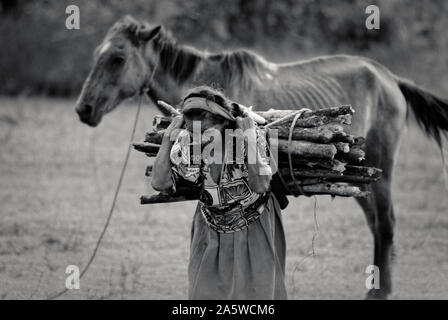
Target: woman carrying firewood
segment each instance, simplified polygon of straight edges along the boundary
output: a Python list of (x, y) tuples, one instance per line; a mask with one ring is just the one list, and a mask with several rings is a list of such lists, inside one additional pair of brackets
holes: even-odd
[[(190, 92), (184, 99), (181, 106), (182, 115), (176, 117), (166, 131), (153, 167), (152, 187), (160, 191), (175, 190), (178, 184), (189, 183), (193, 186), (192, 190), (199, 190), (200, 198), (192, 223), (190, 258), (188, 269), (189, 285), (188, 295), (190, 299), (287, 299), (285, 284), (285, 256), (286, 244), (279, 203), (270, 189), (272, 170), (267, 161), (267, 142), (251, 113), (228, 99), (220, 92), (208, 87), (199, 87)], [(211, 141), (204, 138), (210, 130), (218, 131), (221, 137), (225, 137), (226, 129), (231, 129), (235, 132), (244, 132), (245, 137), (256, 137), (243, 139), (241, 143), (225, 143), (227, 139), (220, 139), (214, 133), (213, 144), (220, 140), (222, 148), (214, 148), (213, 158), (201, 155), (201, 161), (191, 161), (190, 152), (195, 143), (201, 144), (200, 150), (204, 150)], [(194, 127), (200, 121), (201, 139), (194, 139)], [(193, 142), (185, 137), (181, 128), (186, 128), (186, 132), (193, 133)], [(243, 161), (237, 161), (238, 147), (242, 156)]]

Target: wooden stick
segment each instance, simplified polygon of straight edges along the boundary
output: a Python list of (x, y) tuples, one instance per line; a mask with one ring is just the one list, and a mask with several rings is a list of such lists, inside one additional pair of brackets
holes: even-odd
[(339, 142), (334, 142), (333, 145), (335, 145), (336, 148), (338, 153), (348, 153), (350, 151), (350, 147), (349, 143)]
[(382, 170), (374, 167), (363, 166), (347, 165), (345, 167), (346, 171), (344, 172), (349, 175), (359, 175), (363, 176), (380, 177), (382, 173)]
[(188, 199), (187, 197), (183, 196), (173, 196), (169, 194), (161, 193), (158, 194), (149, 196), (141, 196), (140, 201), (141, 205), (148, 204), (167, 203), (176, 202), (187, 201), (198, 200), (196, 199)]
[(150, 132), (146, 133), (144, 142), (145, 141), (146, 142), (160, 145), (162, 142), (165, 130), (161, 130), (161, 131), (154, 132)]
[(166, 110), (169, 113), (174, 116), (180, 115), (182, 113), (167, 103), (163, 101), (159, 100), (158, 99), (157, 103), (161, 108)]
[(171, 202), (188, 201), (195, 200), (199, 199), (199, 194), (200, 190), (192, 185), (191, 183), (184, 183), (186, 184), (179, 183), (176, 187), (176, 192), (170, 191), (164, 191), (154, 195), (148, 196), (142, 196), (140, 199), (141, 204), (164, 203)]
[(361, 136), (357, 136), (359, 137), (354, 137), (354, 143), (353, 143), (354, 145), (361, 146), (365, 144), (366, 139), (363, 137)]
[[(333, 124), (329, 124), (311, 128), (306, 128), (294, 127), (292, 131), (292, 140), (301, 140), (320, 143), (327, 143), (331, 141), (334, 137), (335, 133), (343, 131), (343, 127), (339, 125)], [(276, 130), (278, 138), (288, 138), (290, 130), (289, 126), (281, 125), (276, 125), (268, 128), (272, 133), (272, 130)]]
[[(329, 159), (329, 160), (333, 159), (337, 152), (337, 148), (333, 145), (325, 144), (320, 144), (304, 141), (296, 141), (292, 140), (290, 145), (291, 151), (290, 149), (291, 154), (297, 156), (313, 158)], [(283, 139), (278, 139), (278, 148), (279, 152), (288, 153), (288, 149), (289, 145), (288, 141)]]
[(332, 142), (341, 142), (348, 143), (352, 146), (355, 142), (355, 137), (347, 133), (342, 131), (343, 132), (335, 132), (333, 137)]
[[(361, 191), (359, 187), (333, 183), (325, 183), (323, 184), (306, 185), (302, 187), (304, 192), (308, 194), (317, 195), (321, 195), (325, 194), (329, 195), (347, 197), (366, 197), (371, 193), (366, 191)], [(294, 184), (292, 183), (289, 185), (290, 189), (294, 188)]]
[[(305, 118), (300, 118), (295, 122), (295, 127), (307, 128), (318, 127), (324, 125), (330, 124), (351, 125), (352, 115), (348, 114), (346, 115), (341, 115), (336, 117), (322, 116), (313, 116)], [(268, 126), (284, 126), (289, 128), (292, 122), (294, 117), (293, 118), (294, 113), (291, 113), (291, 116), (287, 116), (279, 119), (275, 117), (277, 116), (272, 116), (268, 122), (270, 125)]]
[[(293, 167), (317, 168), (322, 168), (333, 171), (338, 172), (343, 172), (345, 169), (346, 163), (335, 159), (331, 160), (327, 160), (312, 158), (292, 157), (292, 161)], [(278, 162), (280, 167), (288, 167), (289, 161), (287, 155), (283, 153), (279, 153)]]
[[(355, 112), (353, 108), (349, 105), (344, 105), (342, 106), (329, 108), (316, 110), (311, 110), (303, 112), (299, 119), (303, 119), (308, 118), (315, 116), (322, 117), (328, 117), (335, 118), (342, 115), (351, 115)], [(279, 119), (285, 119), (285, 122), (288, 116), (292, 117), (296, 114), (298, 110), (285, 110), (271, 109), (267, 111), (262, 111), (256, 112), (269, 122), (272, 122)]]
[(304, 112), (304, 113), (301, 118), (306, 118), (312, 116), (321, 116), (336, 117), (342, 115), (350, 114), (351, 115), (355, 113), (355, 110), (349, 105), (342, 105), (342, 106), (316, 110)]
[[(300, 178), (300, 180), (296, 178), (300, 185), (305, 185), (325, 183), (329, 182), (338, 183), (342, 183), (365, 184), (369, 184), (378, 180), (378, 178), (358, 176), (344, 175), (343, 176), (337, 177), (330, 177), (332, 176), (324, 177), (326, 176), (315, 178)], [(284, 180), (287, 181), (285, 182), (289, 183), (293, 181), (289, 178)]]
[[(359, 165), (357, 171), (348, 168), (343, 172), (331, 171), (327, 169), (317, 168), (294, 168), (293, 170), (294, 176), (301, 178), (304, 177), (331, 177), (335, 178), (345, 176), (357, 176), (372, 179), (375, 181), (381, 176), (381, 170), (376, 168), (370, 167), (360, 167)], [(290, 176), (289, 169), (290, 168), (284, 167), (279, 169), (279, 171), (284, 177)]]
[(342, 159), (343, 159), (350, 163), (362, 163), (365, 159), (365, 152), (360, 148), (356, 146), (352, 147), (351, 147), (348, 153), (338, 153), (336, 157)]
[[(333, 182), (348, 182), (366, 184), (377, 181), (381, 176), (371, 176), (351, 175), (328, 171), (329, 170), (315, 169), (308, 170), (302, 169), (298, 170), (294, 169), (293, 172), (294, 176), (300, 185), (304, 181), (311, 179), (318, 179), (318, 183), (330, 181)], [(292, 181), (289, 170), (288, 168), (281, 168), (279, 171), (286, 182)]]
[(134, 143), (133, 146), (135, 150), (146, 153), (147, 154), (151, 154), (157, 155), (158, 152), (160, 148), (160, 146), (159, 144), (147, 143), (142, 143), (144, 144), (138, 143)]
[(166, 129), (170, 124), (172, 122), (173, 118), (168, 116), (164, 116), (156, 115), (153, 119), (153, 127), (154, 131), (158, 131)]

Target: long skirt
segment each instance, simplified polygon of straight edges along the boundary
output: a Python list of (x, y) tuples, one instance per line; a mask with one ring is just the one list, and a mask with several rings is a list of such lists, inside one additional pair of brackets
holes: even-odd
[(273, 194), (268, 198), (266, 208), (259, 218), (243, 230), (232, 233), (219, 233), (208, 227), (198, 205), (195, 213), (191, 233), (191, 240), (190, 259), (188, 269), (189, 286), (188, 293), (189, 299), (251, 299), (260, 300), (287, 299), (285, 280), (285, 264), (286, 244), (279, 203)]

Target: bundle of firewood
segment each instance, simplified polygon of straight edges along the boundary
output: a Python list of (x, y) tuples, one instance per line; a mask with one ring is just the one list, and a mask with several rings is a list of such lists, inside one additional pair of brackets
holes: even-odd
[[(297, 195), (303, 194), (308, 196), (326, 194), (334, 196), (357, 197), (367, 196), (368, 192), (360, 190), (359, 184), (368, 184), (379, 179), (381, 175), (381, 170), (373, 167), (364, 166), (365, 153), (362, 149), (365, 139), (361, 137), (354, 136), (344, 131), (344, 125), (350, 125), (354, 111), (350, 105), (313, 111), (307, 110), (297, 116), (297, 110), (277, 110), (273, 109), (263, 112), (255, 112), (267, 121), (266, 129), (277, 131), (278, 161), (278, 171), (284, 193)], [(134, 144), (134, 148), (150, 157), (155, 157), (159, 149), (165, 130), (174, 118), (167, 116), (155, 116), (153, 123), (153, 131), (146, 134), (145, 142), (141, 144)], [(185, 186), (177, 186), (176, 194), (165, 192), (150, 196), (143, 196), (141, 200), (142, 204), (194, 200), (199, 198), (199, 190), (195, 190), (191, 185), (186, 184)], [(149, 166), (146, 171), (146, 176), (151, 176), (152, 166)]]

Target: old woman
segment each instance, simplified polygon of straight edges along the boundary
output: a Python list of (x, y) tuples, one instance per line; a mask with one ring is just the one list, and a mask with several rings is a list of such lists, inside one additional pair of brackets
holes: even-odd
[[(188, 269), (189, 287), (187, 296), (191, 299), (286, 299), (285, 276), (285, 237), (279, 204), (271, 189), (272, 170), (265, 156), (269, 151), (261, 130), (254, 120), (244, 112), (238, 104), (229, 100), (220, 92), (208, 87), (199, 87), (191, 91), (184, 99), (181, 106), (182, 115), (176, 117), (166, 131), (158, 154), (154, 163), (152, 185), (154, 189), (160, 191), (175, 190), (178, 185), (188, 183), (196, 186), (191, 190), (199, 190), (200, 198), (192, 223), (190, 257)], [(232, 132), (244, 132), (246, 139), (218, 139), (226, 135), (226, 129)], [(205, 150), (210, 143), (219, 144), (221, 148), (213, 148), (212, 157), (207, 157)], [(202, 152), (200, 161), (192, 161), (192, 153), (197, 159), (194, 149), (195, 143)], [(199, 139), (195, 138), (194, 127), (200, 124)], [(193, 138), (185, 133), (181, 128), (192, 134)], [(211, 131), (220, 135), (206, 134)], [(239, 162), (238, 154), (243, 155)], [(214, 139), (206, 139), (212, 135)]]

